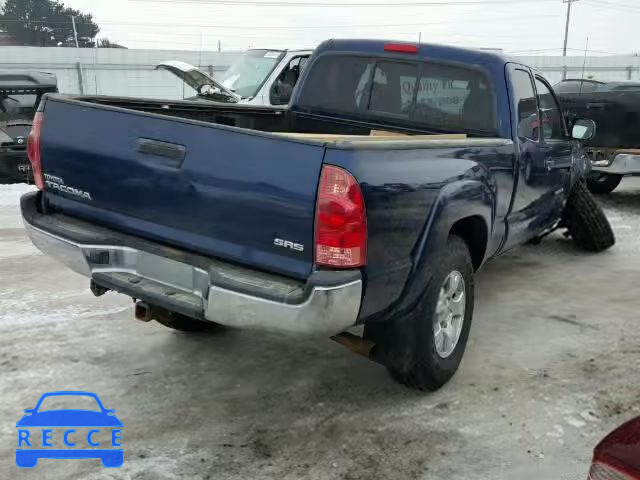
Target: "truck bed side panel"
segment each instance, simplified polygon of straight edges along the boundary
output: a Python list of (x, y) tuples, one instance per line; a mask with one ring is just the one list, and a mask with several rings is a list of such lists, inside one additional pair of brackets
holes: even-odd
[[(474, 215), (482, 215), (487, 222), (488, 242), (485, 258), (489, 258), (498, 252), (505, 235), (505, 218), (511, 201), (513, 181), (513, 146), (510, 141), (497, 140), (495, 146), (467, 147), (396, 149), (377, 148), (372, 150), (348, 149), (328, 149), (324, 161), (350, 170), (361, 184), (366, 202), (369, 236), (366, 293), (360, 317), (366, 318), (387, 309), (402, 297), (406, 285), (419, 290), (428, 276), (428, 272), (418, 272), (424, 255), (429, 255), (446, 240), (450, 227), (459, 219)], [(428, 232), (443, 233), (438, 239), (423, 237)], [(406, 283), (412, 274), (423, 277), (420, 281)], [(433, 217), (434, 225), (427, 227), (436, 206), (438, 211)]]

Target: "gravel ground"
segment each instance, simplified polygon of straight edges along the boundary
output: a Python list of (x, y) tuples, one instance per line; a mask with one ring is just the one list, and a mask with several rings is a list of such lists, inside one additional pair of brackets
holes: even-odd
[[(27, 241), (15, 202), (27, 186), (0, 186), (0, 373), (0, 478), (91, 479), (384, 479), (585, 479), (593, 447), (609, 430), (640, 413), (640, 330), (637, 321), (640, 256), (640, 179), (627, 179), (614, 194), (601, 198), (619, 240), (615, 248), (598, 256), (581, 253), (559, 234), (550, 236), (541, 245), (523, 247), (489, 264), (477, 278), (476, 313), (467, 352), (459, 373), (447, 387), (432, 395), (414, 392), (392, 383), (383, 369), (326, 340), (290, 341), (281, 337), (243, 331), (193, 336), (173, 332), (155, 323), (145, 324), (133, 320), (130, 300), (114, 294), (95, 299), (88, 291), (88, 282), (40, 253)], [(125, 463), (121, 469), (104, 469), (97, 460), (41, 460), (34, 470), (18, 470), (13, 462), (17, 434), (15, 424), (25, 408), (32, 407), (43, 392), (66, 389), (94, 391), (122, 419)]]

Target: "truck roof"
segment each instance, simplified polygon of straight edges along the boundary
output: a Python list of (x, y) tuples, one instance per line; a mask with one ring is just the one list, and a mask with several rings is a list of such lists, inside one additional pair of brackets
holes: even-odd
[(316, 54), (320, 54), (326, 51), (335, 51), (380, 54), (385, 54), (385, 45), (409, 45), (417, 47), (417, 52), (413, 53), (406, 53), (407, 57), (432, 58), (441, 58), (453, 61), (462, 61), (466, 63), (475, 63), (485, 65), (503, 65), (510, 61), (507, 57), (495, 51), (484, 50), (423, 43), (388, 40), (354, 39), (330, 39), (320, 44), (316, 50)]

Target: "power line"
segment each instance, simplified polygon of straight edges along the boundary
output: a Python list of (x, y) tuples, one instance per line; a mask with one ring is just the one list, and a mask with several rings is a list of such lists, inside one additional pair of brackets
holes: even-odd
[[(96, 22), (101, 26), (115, 26), (144, 28), (151, 27), (176, 28), (208, 28), (231, 29), (264, 30), (299, 30), (318, 29), (341, 28), (373, 28), (396, 27), (415, 27), (432, 26), (465, 23), (475, 23), (484, 19), (475, 17), (473, 18), (431, 22), (387, 24), (351, 24), (311, 25), (296, 26), (288, 25), (267, 25), (199, 24), (154, 23), (118, 22)], [(20, 20), (8, 19), (10, 20), (0, 20), (0, 23), (6, 22), (29, 23), (59, 25), (70, 25), (72, 21), (63, 21), (31, 20), (27, 22)], [(494, 17), (486, 17), (485, 20), (507, 20), (522, 19), (521, 15), (512, 15), (514, 16)], [(533, 18), (555, 18), (556, 15), (533, 15), (527, 17), (527, 21)]]
[(379, 2), (321, 2), (317, 1), (305, 2), (282, 1), (270, 0), (263, 1), (247, 0), (129, 0), (133, 2), (148, 3), (187, 3), (211, 5), (274, 6), (299, 7), (385, 7), (393, 8), (402, 7), (456, 6), (480, 6), (489, 4), (506, 5), (547, 2), (554, 2), (557, 0), (478, 0), (474, 1), (464, 0), (455, 2), (449, 1), (436, 1), (422, 2), (424, 1), (383, 3)]

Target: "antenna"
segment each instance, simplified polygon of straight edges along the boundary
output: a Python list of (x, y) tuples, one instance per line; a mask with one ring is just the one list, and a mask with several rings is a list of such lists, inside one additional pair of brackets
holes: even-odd
[(584, 83), (584, 79), (588, 49), (589, 42), (589, 38), (587, 35), (584, 57), (583, 62), (581, 79), (580, 84), (579, 97), (582, 93)]

